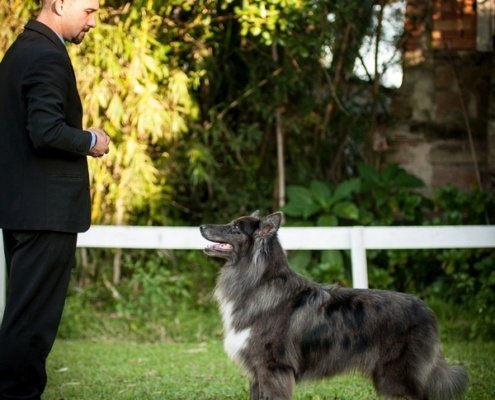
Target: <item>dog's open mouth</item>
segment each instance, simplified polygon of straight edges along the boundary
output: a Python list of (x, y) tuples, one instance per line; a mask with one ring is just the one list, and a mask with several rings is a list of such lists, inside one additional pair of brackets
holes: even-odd
[(215, 243), (208, 245), (206, 249), (209, 250), (211, 250), (219, 252), (227, 252), (232, 250), (233, 248), (234, 247), (230, 244), (226, 243)]
[(200, 228), (201, 235), (206, 239), (211, 242), (204, 248), (204, 252), (209, 256), (216, 257), (227, 259), (231, 258), (234, 252), (234, 247), (232, 244), (225, 242), (227, 235), (221, 233), (221, 228), (219, 233), (219, 229), (214, 225), (202, 225)]
[(233, 245), (227, 243), (221, 242), (214, 242), (214, 243), (207, 246), (204, 250), (205, 253), (210, 256), (223, 258), (228, 259), (232, 256), (234, 248)]

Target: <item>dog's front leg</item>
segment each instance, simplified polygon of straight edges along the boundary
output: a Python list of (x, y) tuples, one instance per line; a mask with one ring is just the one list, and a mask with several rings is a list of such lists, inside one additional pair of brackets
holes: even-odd
[(256, 378), (257, 385), (251, 385), (251, 400), (291, 400), (295, 384), (295, 377), (292, 369), (288, 368), (276, 368), (274, 369), (265, 369), (257, 372), (257, 380)]
[(257, 379), (255, 379), (250, 381), (250, 400), (260, 400), (259, 393), (259, 383)]

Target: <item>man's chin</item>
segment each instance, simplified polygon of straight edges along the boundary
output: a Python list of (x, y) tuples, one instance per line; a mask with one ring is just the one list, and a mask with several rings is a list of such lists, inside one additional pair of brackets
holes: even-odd
[(86, 32), (81, 32), (80, 34), (72, 38), (71, 43), (78, 44), (79, 44), (83, 41)]

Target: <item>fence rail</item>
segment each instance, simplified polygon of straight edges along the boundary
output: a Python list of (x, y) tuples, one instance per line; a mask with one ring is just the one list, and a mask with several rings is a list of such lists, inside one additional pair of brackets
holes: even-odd
[[(283, 247), (287, 250), (322, 250), (331, 249), (351, 251), (353, 287), (368, 288), (368, 278), (366, 256), (366, 249), (438, 249), (461, 248), (495, 248), (495, 226), (460, 225), (458, 226), (419, 226), (385, 227), (282, 227), (279, 232), (279, 237)], [(196, 250), (204, 248), (208, 242), (200, 235), (198, 227), (153, 227), (131, 226), (92, 226), (90, 230), (78, 236), (77, 247), (100, 248), (146, 249), (185, 249)], [(4, 307), (4, 295), (6, 288), (5, 261), (3, 255), (3, 240), (0, 240), (0, 317)]]

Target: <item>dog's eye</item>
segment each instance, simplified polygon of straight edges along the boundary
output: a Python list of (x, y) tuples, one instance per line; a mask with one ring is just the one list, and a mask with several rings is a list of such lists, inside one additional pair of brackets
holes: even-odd
[(240, 230), (238, 225), (234, 225), (232, 228), (232, 233), (235, 234), (240, 234), (241, 232), (241, 230)]

